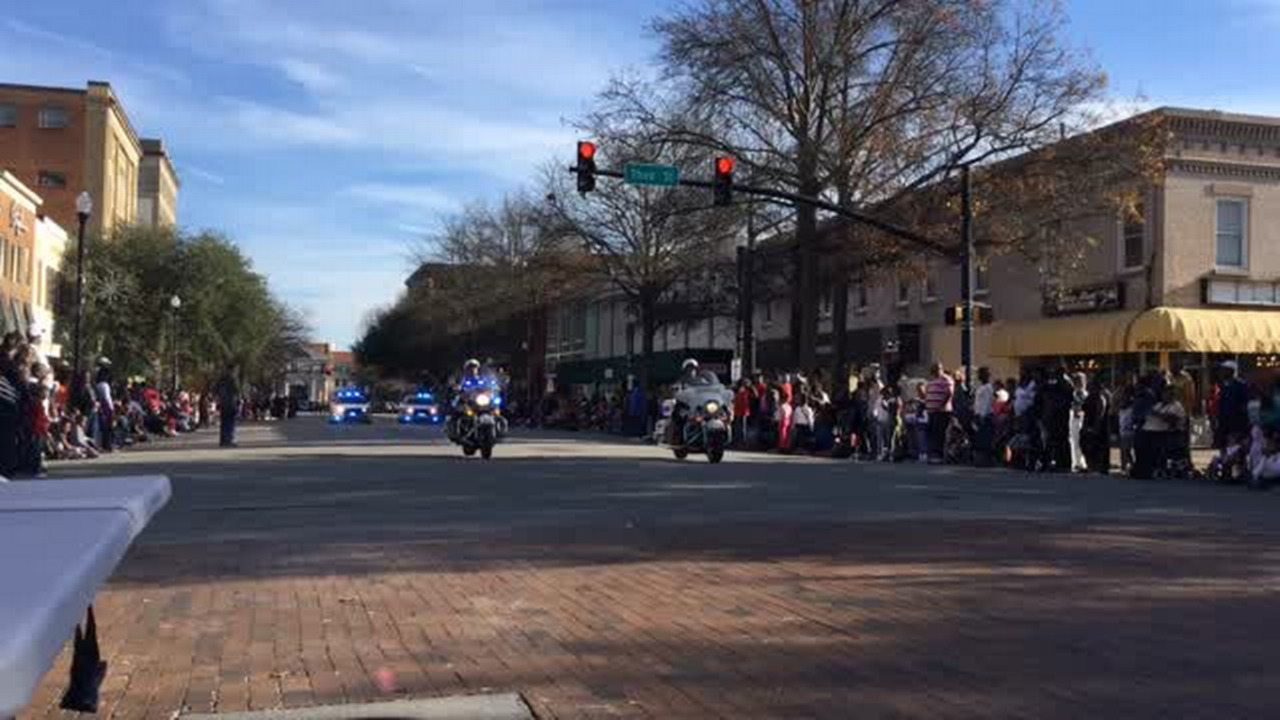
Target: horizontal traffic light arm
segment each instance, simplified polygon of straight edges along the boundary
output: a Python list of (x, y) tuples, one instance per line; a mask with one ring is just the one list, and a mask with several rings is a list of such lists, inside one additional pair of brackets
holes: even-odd
[[(847, 219), (869, 226), (935, 254), (953, 258), (961, 257), (963, 249), (944, 244), (913, 231), (864, 213), (839, 206), (821, 199), (780, 190), (735, 184), (731, 187), (733, 192), (765, 198), (784, 204), (800, 203), (810, 205)], [(716, 183), (712, 180), (689, 179), (682, 176), (677, 183), (681, 186), (714, 189)], [(594, 175), (622, 179), (626, 176), (619, 170), (595, 169)], [(576, 165), (568, 168), (570, 172), (578, 173)]]

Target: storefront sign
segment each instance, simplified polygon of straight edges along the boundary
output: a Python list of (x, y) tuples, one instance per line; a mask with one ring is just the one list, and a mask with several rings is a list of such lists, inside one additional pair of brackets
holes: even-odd
[(1046, 316), (1055, 316), (1121, 310), (1125, 306), (1124, 283), (1107, 283), (1103, 284), (1051, 289), (1045, 290), (1043, 310)]

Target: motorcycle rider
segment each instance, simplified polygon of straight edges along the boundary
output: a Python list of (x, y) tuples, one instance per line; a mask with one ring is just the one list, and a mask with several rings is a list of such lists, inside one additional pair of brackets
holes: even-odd
[(446, 427), (447, 435), (451, 440), (457, 441), (459, 417), (462, 411), (461, 407), (467, 393), (480, 388), (485, 384), (481, 374), (481, 364), (479, 360), (474, 358), (469, 358), (464, 362), (461, 375), (458, 384), (452, 388), (451, 411)]
[(709, 370), (703, 370), (696, 359), (689, 358), (682, 362), (681, 376), (677, 383), (677, 391), (675, 395), (675, 404), (668, 429), (668, 442), (673, 445), (682, 444), (684, 435), (683, 426), (691, 408), (687, 400), (688, 390), (695, 387), (702, 387), (720, 385), (718, 377)]

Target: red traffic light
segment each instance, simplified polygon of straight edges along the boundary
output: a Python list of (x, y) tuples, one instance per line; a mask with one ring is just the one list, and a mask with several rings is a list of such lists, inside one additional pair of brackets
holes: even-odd
[(596, 152), (596, 147), (595, 143), (588, 141), (580, 141), (578, 144), (578, 157), (582, 160), (593, 160)]
[(716, 159), (715, 168), (717, 175), (724, 176), (732, 175), (735, 165), (735, 160), (731, 157), (720, 157)]

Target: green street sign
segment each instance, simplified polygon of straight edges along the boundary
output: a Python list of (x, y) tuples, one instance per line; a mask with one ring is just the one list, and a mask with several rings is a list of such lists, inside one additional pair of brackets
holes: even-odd
[(624, 180), (627, 184), (645, 186), (652, 186), (673, 187), (679, 184), (679, 168), (672, 165), (650, 164), (626, 164), (624, 170)]

